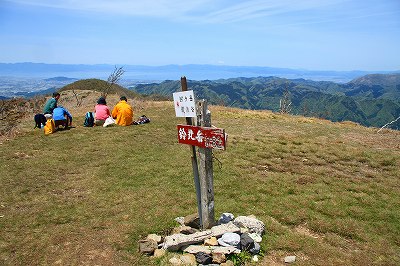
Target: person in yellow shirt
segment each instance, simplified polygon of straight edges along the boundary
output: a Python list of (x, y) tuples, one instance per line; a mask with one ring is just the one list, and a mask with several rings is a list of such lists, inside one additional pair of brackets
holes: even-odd
[(112, 117), (116, 120), (116, 124), (123, 126), (127, 126), (132, 124), (133, 120), (133, 110), (131, 106), (127, 103), (127, 99), (125, 96), (121, 96), (119, 101), (112, 111)]

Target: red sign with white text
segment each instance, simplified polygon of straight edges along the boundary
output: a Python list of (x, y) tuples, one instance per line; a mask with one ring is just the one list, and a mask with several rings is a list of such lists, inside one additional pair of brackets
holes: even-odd
[(226, 146), (225, 129), (207, 127), (203, 127), (188, 125), (177, 125), (178, 135), (178, 139), (179, 143), (192, 145), (197, 146), (203, 148), (212, 148), (216, 149), (225, 150)]

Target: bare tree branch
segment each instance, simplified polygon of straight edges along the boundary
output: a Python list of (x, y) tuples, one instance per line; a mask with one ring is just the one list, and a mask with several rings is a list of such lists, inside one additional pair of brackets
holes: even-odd
[(83, 98), (82, 96), (78, 97), (79, 95), (80, 94), (76, 93), (74, 89), (72, 90), (74, 97), (75, 95), (76, 102), (77, 102), (76, 106), (78, 107), (81, 106)]
[(108, 83), (107, 87), (102, 94), (102, 97), (106, 98), (108, 94), (112, 88), (114, 84), (117, 84), (121, 77), (125, 72), (122, 67), (117, 68), (117, 66), (115, 66), (115, 68), (108, 78), (107, 83)]

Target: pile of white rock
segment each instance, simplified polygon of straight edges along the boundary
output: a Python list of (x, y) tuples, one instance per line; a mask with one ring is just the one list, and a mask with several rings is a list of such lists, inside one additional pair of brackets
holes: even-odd
[(184, 251), (183, 255), (175, 256), (169, 262), (175, 265), (209, 265), (231, 265), (226, 260), (226, 255), (246, 251), (254, 255), (253, 259), (257, 261), (257, 255), (260, 251), (260, 243), (265, 230), (265, 226), (263, 222), (259, 220), (254, 216), (239, 216), (235, 218), (233, 214), (229, 213), (223, 213), (215, 226), (209, 229), (201, 231), (199, 229), (199, 219), (197, 214), (190, 215), (185, 217), (179, 217), (174, 219), (181, 225), (173, 229), (172, 234), (164, 237), (153, 234), (149, 235), (144, 239), (139, 241), (139, 248), (140, 252), (157, 257), (163, 256), (166, 251), (172, 252), (175, 251)]

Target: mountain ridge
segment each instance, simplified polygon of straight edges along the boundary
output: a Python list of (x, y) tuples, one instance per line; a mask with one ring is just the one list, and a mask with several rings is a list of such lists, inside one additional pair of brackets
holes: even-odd
[[(280, 101), (287, 90), (290, 94), (290, 99), (292, 103), (292, 113), (307, 116), (312, 116), (327, 119), (335, 122), (349, 120), (367, 126), (379, 127), (400, 116), (400, 91), (398, 86), (385, 86), (383, 82), (376, 85), (369, 86), (360, 81), (355, 85), (351, 83), (342, 84), (326, 81), (315, 81), (300, 79), (292, 80), (275, 77), (259, 77), (255, 78), (242, 78), (212, 81), (208, 80), (202, 81), (188, 80), (188, 87), (194, 90), (197, 97), (206, 99), (213, 104), (237, 107), (239, 108), (259, 110), (265, 109), (277, 112), (280, 110)], [(150, 94), (155, 93), (167, 96), (178, 90), (180, 86), (179, 81), (164, 81), (160, 83), (144, 84), (138, 84), (130, 88), (142, 94)], [(392, 128), (399, 129), (400, 123), (395, 123)]]

